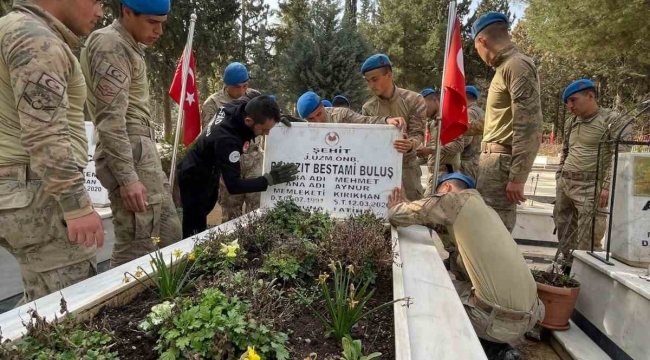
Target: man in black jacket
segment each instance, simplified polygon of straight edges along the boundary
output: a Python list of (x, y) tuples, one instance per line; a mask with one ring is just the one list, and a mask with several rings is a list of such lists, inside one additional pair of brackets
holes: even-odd
[(197, 139), (179, 166), (178, 180), (183, 208), (183, 237), (186, 238), (203, 231), (207, 228), (207, 216), (214, 207), (218, 199), (219, 177), (221, 176), (230, 194), (238, 194), (264, 191), (270, 186), (293, 181), (298, 173), (297, 164), (283, 164), (274, 166), (269, 172), (257, 178), (243, 179), (241, 175), (240, 156), (256, 136), (265, 135), (280, 121), (281, 115), (277, 103), (267, 96), (258, 96), (252, 99), (245, 97), (227, 104), (218, 110)]

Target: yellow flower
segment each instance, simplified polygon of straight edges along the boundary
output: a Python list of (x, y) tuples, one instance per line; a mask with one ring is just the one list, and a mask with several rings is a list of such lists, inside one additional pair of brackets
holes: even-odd
[(248, 347), (247, 356), (248, 356), (248, 360), (261, 360), (261, 357), (255, 352), (254, 348)]
[(320, 275), (318, 281), (321, 285), (325, 283), (329, 277), (329, 275), (324, 273)]
[(138, 277), (142, 277), (144, 275), (144, 271), (141, 269), (139, 267), (135, 273), (135, 276)]
[(177, 257), (177, 259), (181, 257), (183, 253), (180, 249), (175, 249), (174, 251), (173, 249), (173, 254), (176, 259)]
[(328, 265), (332, 272), (335, 272), (336, 270), (336, 263), (332, 260), (329, 265)]
[(192, 252), (188, 254), (188, 260), (190, 261), (194, 261), (196, 258), (196, 256), (194, 252)]
[(351, 309), (354, 309), (358, 304), (360, 302), (353, 299), (349, 299), (349, 305)]
[(151, 240), (152, 238), (152, 243), (157, 246), (161, 241), (160, 237), (152, 237)]
[(149, 262), (149, 264), (153, 267), (155, 262), (152, 258)]
[(227, 256), (225, 257), (233, 258), (231, 257), (236, 257), (237, 250), (240, 248), (238, 242), (238, 238), (227, 245), (222, 243), (220, 246), (221, 246), (221, 250), (219, 250)]
[(127, 283), (131, 281), (130, 280), (129, 277), (125, 274), (124, 278), (123, 279), (123, 283)]
[(354, 284), (350, 284), (349, 291), (350, 298), (353, 299), (355, 298), (356, 292)]
[(348, 271), (353, 274), (355, 273), (354, 266), (352, 265), (348, 265), (347, 268)]

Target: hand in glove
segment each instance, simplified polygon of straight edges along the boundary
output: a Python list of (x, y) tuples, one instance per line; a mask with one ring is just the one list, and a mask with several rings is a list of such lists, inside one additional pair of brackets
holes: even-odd
[(279, 163), (271, 168), (271, 171), (263, 175), (268, 180), (268, 185), (271, 186), (293, 181), (295, 180), (298, 173), (298, 165), (294, 163), (282, 164), (284, 163)]

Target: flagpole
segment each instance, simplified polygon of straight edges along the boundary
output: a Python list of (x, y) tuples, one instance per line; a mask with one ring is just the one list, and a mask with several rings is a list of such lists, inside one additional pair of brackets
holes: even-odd
[[(449, 5), (448, 22), (446, 38), (445, 52), (443, 66), (443, 71), (440, 102), (439, 111), (442, 117), (445, 92), (445, 78), (451, 38), (455, 24), (456, 12), (456, 1), (451, 1)], [(436, 120), (437, 124), (436, 131), (436, 138), (435, 142), (436, 146), (436, 150), (432, 186), (432, 194), (435, 193), (437, 181), (438, 181), (438, 169), (440, 161), (441, 151), (440, 141), (441, 125), (441, 121)]]
[(169, 181), (171, 188), (173, 189), (176, 167), (176, 161), (180, 136), (183, 127), (184, 105), (186, 97), (187, 85), (187, 80), (191, 55), (194, 31), (197, 18), (197, 14), (191, 14), (187, 43), (183, 53), (182, 76), (182, 87), (179, 104), (180, 107), (177, 120), (174, 144), (172, 154), (171, 167)]

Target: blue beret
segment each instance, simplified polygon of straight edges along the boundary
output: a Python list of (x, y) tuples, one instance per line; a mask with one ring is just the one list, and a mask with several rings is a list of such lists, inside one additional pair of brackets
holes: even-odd
[(242, 64), (238, 62), (233, 62), (226, 67), (224, 71), (223, 80), (226, 86), (232, 86), (243, 83), (249, 80), (249, 76), (246, 67)]
[(420, 95), (421, 95), (425, 98), (430, 95), (433, 94), (437, 93), (436, 92), (434, 89), (430, 88), (427, 88), (420, 91)]
[(472, 86), (466, 86), (466, 93), (468, 93), (472, 95), (477, 99), (479, 99), (480, 95), (480, 93), (476, 87)]
[(270, 97), (269, 98), (274, 101), (278, 101), (276, 100), (276, 96), (272, 94), (268, 96)]
[(460, 180), (466, 183), (469, 187), (469, 188), (474, 189), (475, 187), (475, 180), (470, 177), (461, 173), (451, 173), (443, 176), (439, 178), (438, 182), (436, 187), (440, 186), (443, 182), (454, 179)]
[(324, 107), (329, 108), (333, 107), (333, 105), (329, 100), (326, 99), (322, 100), (322, 101), (324, 105)]
[(392, 64), (388, 56), (384, 54), (376, 54), (369, 57), (363, 64), (361, 68), (361, 73), (364, 74), (369, 71), (374, 70), (380, 68), (392, 66)]
[(567, 102), (568, 97), (576, 93), (590, 88), (595, 90), (595, 85), (591, 80), (587, 79), (580, 79), (570, 84), (565, 90), (563, 94), (563, 102)]
[(169, 13), (171, 7), (170, 0), (119, 0), (122, 4), (138, 14), (151, 15), (165, 15)]
[(472, 39), (475, 39), (478, 34), (482, 31), (488, 26), (495, 23), (500, 22), (504, 22), (509, 25), (509, 19), (505, 14), (497, 12), (488, 12), (479, 18), (474, 22), (472, 26), (471, 33)]
[(297, 102), (297, 109), (299, 114), (302, 119), (307, 119), (310, 114), (315, 111), (318, 106), (319, 106), (321, 102), (321, 98), (315, 93), (311, 91), (309, 91), (300, 96)]
[(350, 102), (345, 96), (341, 95), (336, 95), (333, 100), (335, 103), (338, 100), (343, 101), (348, 104), (349, 107), (350, 103)]

